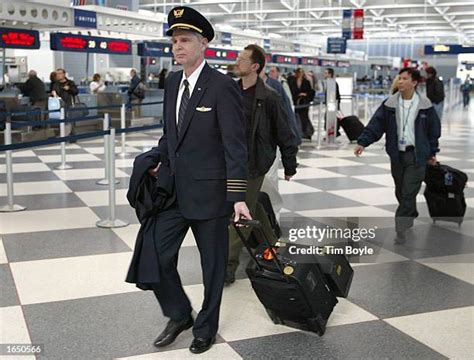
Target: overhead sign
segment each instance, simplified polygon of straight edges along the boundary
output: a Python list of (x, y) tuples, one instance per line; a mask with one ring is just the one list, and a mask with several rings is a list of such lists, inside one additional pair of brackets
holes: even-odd
[(234, 50), (223, 49), (215, 48), (207, 48), (205, 52), (205, 58), (211, 60), (219, 60), (234, 61), (236, 60), (238, 56), (238, 52)]
[(351, 39), (352, 35), (352, 29), (351, 31), (352, 23), (352, 9), (345, 9), (347, 10), (343, 10), (343, 16), (341, 26), (342, 24), (342, 37), (347, 39)]
[(161, 43), (157, 42), (145, 41), (137, 44), (137, 52), (139, 56), (144, 57), (173, 57), (172, 49), (172, 45), (168, 43)]
[(363, 39), (364, 25), (364, 10), (362, 9), (354, 9), (353, 12), (353, 17), (354, 21), (353, 26), (353, 32), (352, 30), (353, 35), (352, 38), (355, 39)]
[(74, 9), (74, 23), (75, 27), (97, 28), (97, 17), (96, 12), (79, 9)]
[(463, 46), (459, 44), (439, 44), (435, 45), (425, 45), (424, 50), (424, 55), (439, 55), (443, 54), (450, 55), (454, 55), (468, 53), (474, 53), (474, 47), (467, 46)]
[(62, 33), (51, 33), (50, 38), (50, 44), (51, 50), (63, 51), (84, 52), (96, 53), (113, 54), (130, 55), (132, 52), (132, 45), (131, 41), (127, 40), (109, 38), (92, 36), (78, 35)]
[(301, 45), (299, 44), (294, 44), (294, 52), (301, 52)]
[(348, 61), (337, 61), (337, 67), (343, 68), (347, 68), (350, 67), (350, 62)]
[(232, 43), (232, 35), (231, 33), (223, 32), (222, 35), (221, 43), (227, 45), (231, 45)]
[(294, 56), (280, 55), (276, 54), (272, 56), (272, 59), (274, 63), (285, 64), (291, 64), (298, 65), (299, 63), (299, 58)]
[(311, 65), (318, 66), (319, 64), (319, 59), (315, 58), (307, 57), (302, 57), (300, 60), (300, 64), (303, 65)]
[(28, 49), (39, 49), (40, 45), (39, 36), (39, 32), (34, 30), (28, 30), (8, 28), (0, 28), (0, 48)]
[(325, 67), (336, 67), (337, 65), (337, 61), (335, 60), (323, 60), (323, 58), (320, 62), (320, 66)]
[(263, 42), (263, 46), (264, 50), (270, 50), (270, 45), (271, 47), (270, 40), (271, 39), (264, 39)]
[(339, 54), (343, 54), (346, 53), (346, 39), (344, 38), (339, 38), (329, 37), (327, 40), (327, 53)]

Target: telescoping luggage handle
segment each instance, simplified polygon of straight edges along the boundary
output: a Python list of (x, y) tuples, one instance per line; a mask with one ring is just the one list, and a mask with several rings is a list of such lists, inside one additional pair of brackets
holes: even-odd
[(256, 220), (251, 220), (241, 219), (236, 222), (232, 220), (231, 222), (253, 261), (256, 263), (257, 268), (261, 271), (263, 270), (262, 266), (258, 262), (252, 250), (248, 244), (244, 235), (241, 230), (239, 225), (252, 228), (257, 230), (257, 235), (260, 235), (263, 240), (263, 242), (266, 247), (270, 252), (272, 256), (273, 261), (277, 267), (280, 273), (286, 278), (283, 268), (281, 264), (277, 258), (275, 251), (262, 230), (260, 221)]

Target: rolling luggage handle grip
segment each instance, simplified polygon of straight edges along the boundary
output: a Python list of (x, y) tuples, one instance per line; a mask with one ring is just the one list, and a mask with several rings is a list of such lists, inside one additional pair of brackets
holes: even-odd
[(230, 220), (239, 237), (243, 243), (247, 250), (250, 256), (255, 263), (258, 269), (262, 271), (263, 269), (257, 260), (246, 240), (244, 235), (238, 225), (251, 227), (257, 230), (259, 234), (263, 240), (265, 246), (271, 253), (273, 261), (277, 267), (280, 273), (286, 278), (283, 268), (281, 264), (277, 258), (276, 254), (272, 246), (269, 242), (264, 233), (261, 227), (260, 221), (256, 220), (251, 220), (241, 219), (236, 222), (232, 220)]

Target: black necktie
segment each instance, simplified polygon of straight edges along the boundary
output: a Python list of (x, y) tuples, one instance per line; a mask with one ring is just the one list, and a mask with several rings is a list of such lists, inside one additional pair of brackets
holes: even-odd
[(186, 112), (186, 109), (189, 102), (189, 84), (188, 80), (185, 79), (183, 82), (185, 89), (182, 95), (181, 101), (179, 109), (177, 126), (178, 136), (180, 135), (181, 128), (184, 121), (184, 117)]

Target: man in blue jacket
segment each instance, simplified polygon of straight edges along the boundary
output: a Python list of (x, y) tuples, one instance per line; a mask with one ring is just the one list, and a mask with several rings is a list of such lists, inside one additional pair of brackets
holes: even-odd
[(399, 71), (400, 79), (398, 85), (399, 92), (389, 98), (382, 103), (359, 138), (354, 151), (356, 156), (360, 156), (366, 147), (380, 139), (385, 132), (386, 138), (386, 149), (391, 161), (391, 170), (395, 185), (395, 192), (399, 205), (395, 214), (396, 243), (405, 243), (405, 231), (412, 227), (415, 219), (418, 215), (416, 207), (416, 198), (425, 176), (426, 164), (432, 165), (436, 164), (436, 154), (439, 150), (438, 145), (438, 140), (441, 134), (441, 127), (439, 118), (430, 100), (415, 90), (420, 78), (420, 74), (418, 70), (411, 68), (405, 68)]

